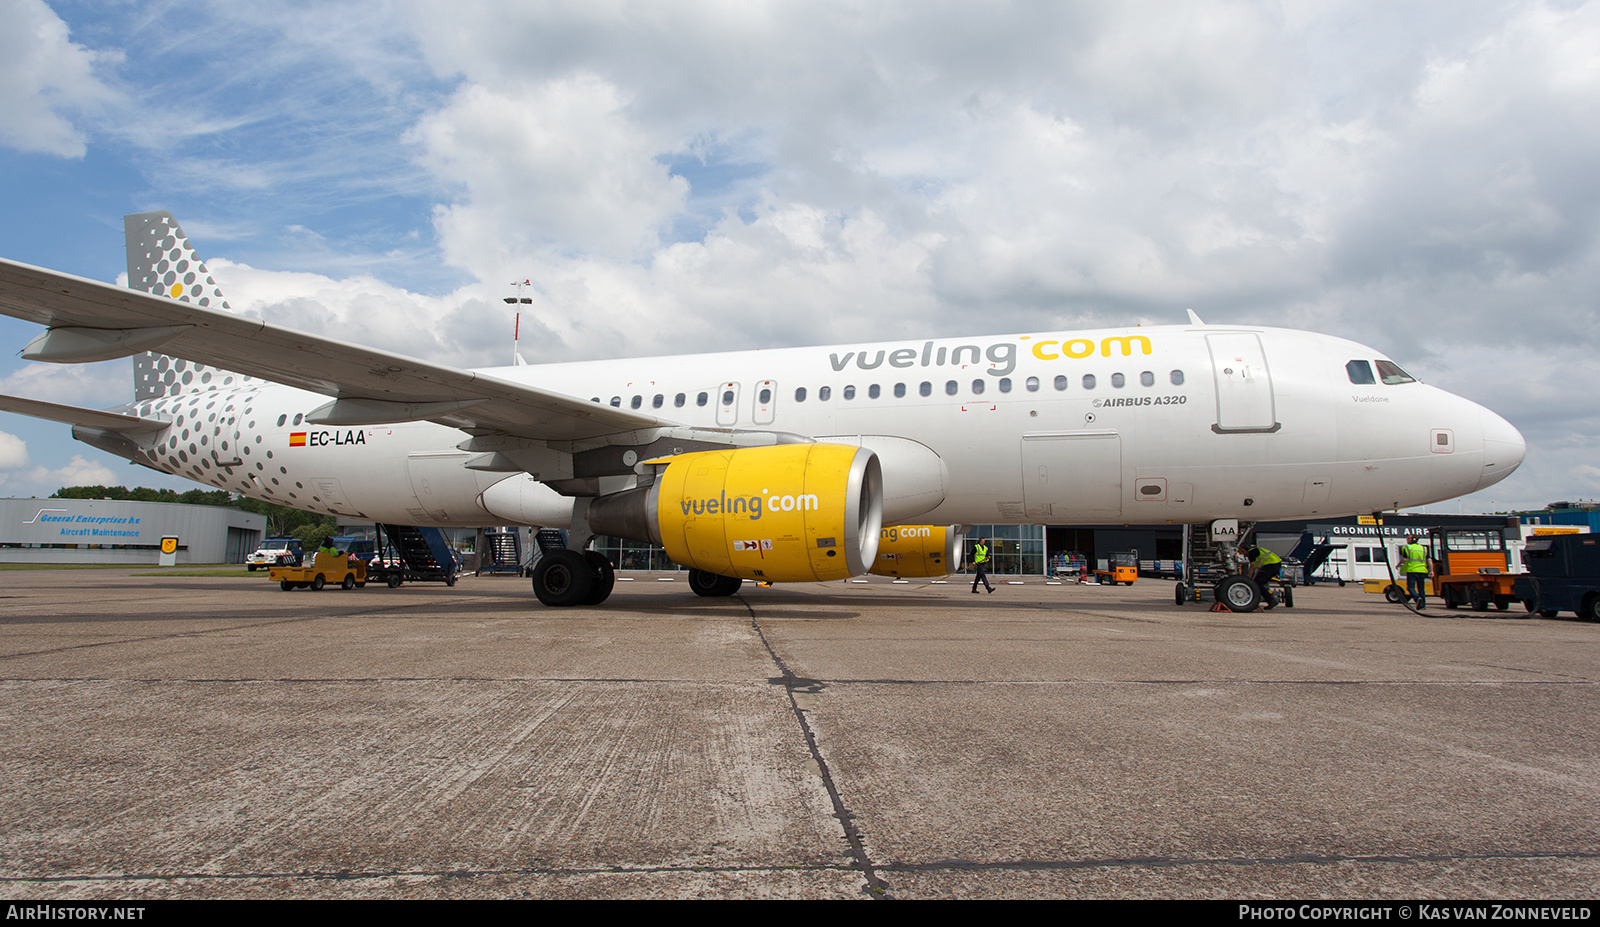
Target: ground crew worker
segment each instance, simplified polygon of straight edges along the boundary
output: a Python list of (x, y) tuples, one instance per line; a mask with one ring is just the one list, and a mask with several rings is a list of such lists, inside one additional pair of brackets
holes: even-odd
[(1426, 549), (1419, 542), (1419, 535), (1413, 533), (1408, 536), (1406, 544), (1400, 546), (1398, 553), (1400, 560), (1399, 569), (1406, 579), (1408, 597), (1414, 600), (1418, 609), (1425, 609), (1425, 584), (1429, 571)]
[(337, 556), (339, 552), (334, 546), (331, 537), (325, 537), (316, 554), (321, 555), (326, 554), (330, 556)]
[(980, 538), (975, 546), (973, 561), (976, 571), (972, 587), (972, 594), (977, 594), (978, 583), (981, 581), (989, 593), (994, 593), (994, 589), (987, 577), (987, 568), (989, 560), (989, 549), (987, 545), (988, 538)]
[(1252, 576), (1258, 584), (1265, 589), (1265, 582), (1271, 579), (1279, 579), (1282, 565), (1282, 559), (1272, 551), (1261, 547), (1252, 547), (1248, 552), (1251, 558)]

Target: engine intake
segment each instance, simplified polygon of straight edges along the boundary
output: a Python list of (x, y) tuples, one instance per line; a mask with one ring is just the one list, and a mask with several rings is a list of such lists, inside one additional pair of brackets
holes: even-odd
[(882, 476), (875, 454), (866, 448), (818, 443), (707, 451), (673, 456), (651, 486), (600, 497), (590, 503), (586, 519), (595, 533), (660, 544), (674, 562), (719, 575), (775, 581), (816, 581), (841, 579), (867, 572), (876, 559), (882, 519)]
[(936, 577), (951, 574), (959, 568), (963, 535), (958, 526), (899, 525), (881, 529), (877, 555), (870, 572), (876, 575), (903, 577)]

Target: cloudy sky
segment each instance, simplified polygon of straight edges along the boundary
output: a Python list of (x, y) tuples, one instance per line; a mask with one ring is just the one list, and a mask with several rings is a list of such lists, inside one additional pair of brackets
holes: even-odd
[[(1376, 345), (1423, 379), (1499, 410), (1529, 438), (1528, 462), (1509, 480), (1461, 504), (1469, 511), (1600, 496), (1600, 389), (1593, 360), (1600, 335), (1600, 4), (1560, 2), (1141, 3), (517, 2), (256, 4), (0, 0), (0, 255), (108, 281), (124, 270), (121, 215), (160, 207), (175, 212), (238, 310), (445, 362), (480, 366), (509, 360), (508, 280), (535, 282), (522, 345), (529, 362), (899, 337), (907, 327), (943, 335), (1182, 321), (1190, 306), (1209, 322), (1285, 324)], [(0, 495), (46, 494), (66, 482), (161, 482), (161, 478), (69, 440), (66, 428), (0, 414)], [(14, 355), (38, 328), (0, 319), (0, 392), (106, 407), (131, 395), (129, 362), (72, 367), (25, 364)]]

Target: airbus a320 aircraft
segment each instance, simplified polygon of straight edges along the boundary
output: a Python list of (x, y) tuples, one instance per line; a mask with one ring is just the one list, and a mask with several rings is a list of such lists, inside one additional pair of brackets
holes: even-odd
[(975, 523), (1196, 523), (1225, 518), (1268, 520), (1389, 510), (1447, 499), (1492, 485), (1521, 464), (1525, 441), (1506, 420), (1477, 404), (1419, 382), (1376, 350), (1339, 338), (1281, 329), (1203, 324), (1191, 311), (1188, 325), (956, 338), (463, 370), (344, 343), (234, 315), (172, 215), (156, 212), (127, 216), (129, 288), (0, 260), (0, 311), (47, 327), (21, 353), (26, 359), (73, 364), (135, 355), (135, 401), (107, 412), (0, 396), (0, 409), (71, 423), (76, 439), (146, 466), (248, 496), (315, 512), (404, 524), (471, 527), (485, 522), (569, 529), (569, 547), (541, 557), (532, 582), (547, 605), (599, 604), (612, 590), (611, 565), (586, 545), (600, 534), (661, 544), (701, 595), (731, 595), (744, 578), (782, 582), (842, 579), (875, 570), (903, 575), (944, 575), (957, 567), (958, 525)]

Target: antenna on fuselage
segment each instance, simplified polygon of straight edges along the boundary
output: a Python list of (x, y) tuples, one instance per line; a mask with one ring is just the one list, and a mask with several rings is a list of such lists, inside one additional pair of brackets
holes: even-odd
[[(504, 302), (514, 305), (531, 304), (531, 298), (521, 296), (524, 287), (532, 287), (531, 279), (526, 279), (522, 281), (514, 281), (510, 284), (515, 286), (517, 291), (517, 297), (505, 297)], [(515, 314), (513, 344), (513, 366), (527, 365), (519, 353), (518, 345), (520, 334), (520, 310)]]

